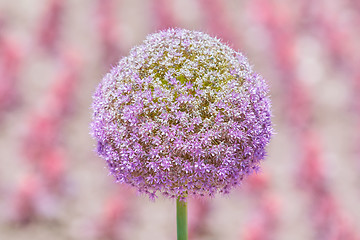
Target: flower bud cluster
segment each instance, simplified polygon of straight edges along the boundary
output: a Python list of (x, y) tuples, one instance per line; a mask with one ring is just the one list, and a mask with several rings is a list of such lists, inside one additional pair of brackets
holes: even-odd
[(171, 198), (183, 198), (188, 195), (211, 196), (217, 192), (226, 193), (259, 167), (259, 162), (265, 157), (265, 148), (272, 134), (271, 105), (265, 80), (253, 71), (245, 57), (224, 44), (220, 40), (203, 33), (181, 29), (169, 29), (148, 36), (143, 44), (133, 48), (128, 56), (121, 59), (118, 64), (105, 76), (94, 94), (93, 109), (92, 133), (98, 144), (97, 153), (105, 159), (112, 175), (120, 182), (129, 184), (153, 198), (158, 192)]

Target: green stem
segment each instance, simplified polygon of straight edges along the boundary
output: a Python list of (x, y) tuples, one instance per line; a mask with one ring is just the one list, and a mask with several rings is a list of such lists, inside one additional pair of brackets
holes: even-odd
[(177, 240), (188, 240), (188, 235), (187, 216), (187, 204), (185, 201), (181, 201), (180, 202), (179, 197), (176, 202), (177, 224)]

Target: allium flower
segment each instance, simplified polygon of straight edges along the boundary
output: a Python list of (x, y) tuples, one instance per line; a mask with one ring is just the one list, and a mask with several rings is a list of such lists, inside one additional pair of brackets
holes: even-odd
[(121, 59), (118, 64), (103, 78), (94, 95), (92, 133), (98, 144), (97, 153), (106, 160), (111, 173), (119, 182), (130, 184), (153, 199), (159, 192), (171, 198), (185, 199), (187, 195), (210, 196), (216, 193), (226, 193), (259, 167), (259, 162), (264, 158), (266, 146), (270, 139), (272, 133), (271, 114), (270, 109), (271, 105), (265, 80), (253, 71), (245, 57), (240, 53), (233, 50), (219, 40), (203, 33), (181, 29), (169, 29), (148, 36), (143, 44), (133, 48), (128, 56)]

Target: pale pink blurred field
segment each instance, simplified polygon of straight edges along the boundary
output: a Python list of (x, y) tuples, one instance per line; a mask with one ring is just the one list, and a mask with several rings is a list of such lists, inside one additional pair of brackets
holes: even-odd
[[(136, 240), (145, 239), (176, 239), (175, 203), (160, 197), (154, 203), (125, 187), (119, 187), (108, 174), (105, 164), (93, 151), (95, 143), (89, 134), (92, 94), (100, 79), (121, 56), (127, 55), (131, 47), (140, 43), (147, 34), (166, 27), (179, 27), (200, 30), (222, 38), (233, 47), (245, 53), (257, 71), (267, 79), (271, 87), (276, 134), (268, 148), (268, 156), (262, 167), (263, 174), (225, 197), (219, 196), (206, 202), (190, 201), (189, 211), (192, 221), (200, 220), (191, 239), (302, 240), (307, 239), (360, 240), (360, 97), (360, 44), (360, 5), (357, 0), (300, 1), (266, 0), (247, 1), (225, 0), (130, 0), (108, 1), (62, 0), (22, 0), (16, 1), (0, 0), (0, 93), (7, 97), (0, 100), (0, 239), (112, 239)], [(44, 141), (50, 151), (47, 156), (51, 161), (42, 166), (38, 161), (37, 144), (37, 132), (56, 131), (56, 137), (50, 137), (51, 143)], [(60, 4), (59, 22), (50, 23), (53, 16), (49, 10), (51, 2)], [(43, 122), (35, 123), (40, 117), (55, 119), (56, 123), (47, 129)], [(41, 37), (42, 27), (48, 35)], [(35, 125), (38, 129), (31, 135)]]

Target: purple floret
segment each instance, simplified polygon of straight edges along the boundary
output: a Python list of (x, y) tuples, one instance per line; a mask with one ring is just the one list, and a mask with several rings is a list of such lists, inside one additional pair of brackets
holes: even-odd
[(239, 185), (244, 178), (259, 168), (260, 161), (264, 159), (266, 146), (269, 142), (272, 134), (271, 107), (267, 84), (263, 78), (252, 70), (246, 58), (240, 53), (233, 50), (219, 40), (203, 33), (181, 29), (168, 29), (148, 36), (143, 44), (132, 49), (129, 56), (121, 59), (118, 64), (103, 78), (94, 95), (93, 108), (94, 112), (91, 127), (93, 136), (97, 141), (97, 153), (105, 159), (112, 175), (121, 183), (127, 183), (153, 198), (159, 193), (171, 198), (185, 198), (190, 195), (203, 196), (212, 196), (216, 193), (228, 193), (234, 186)]

